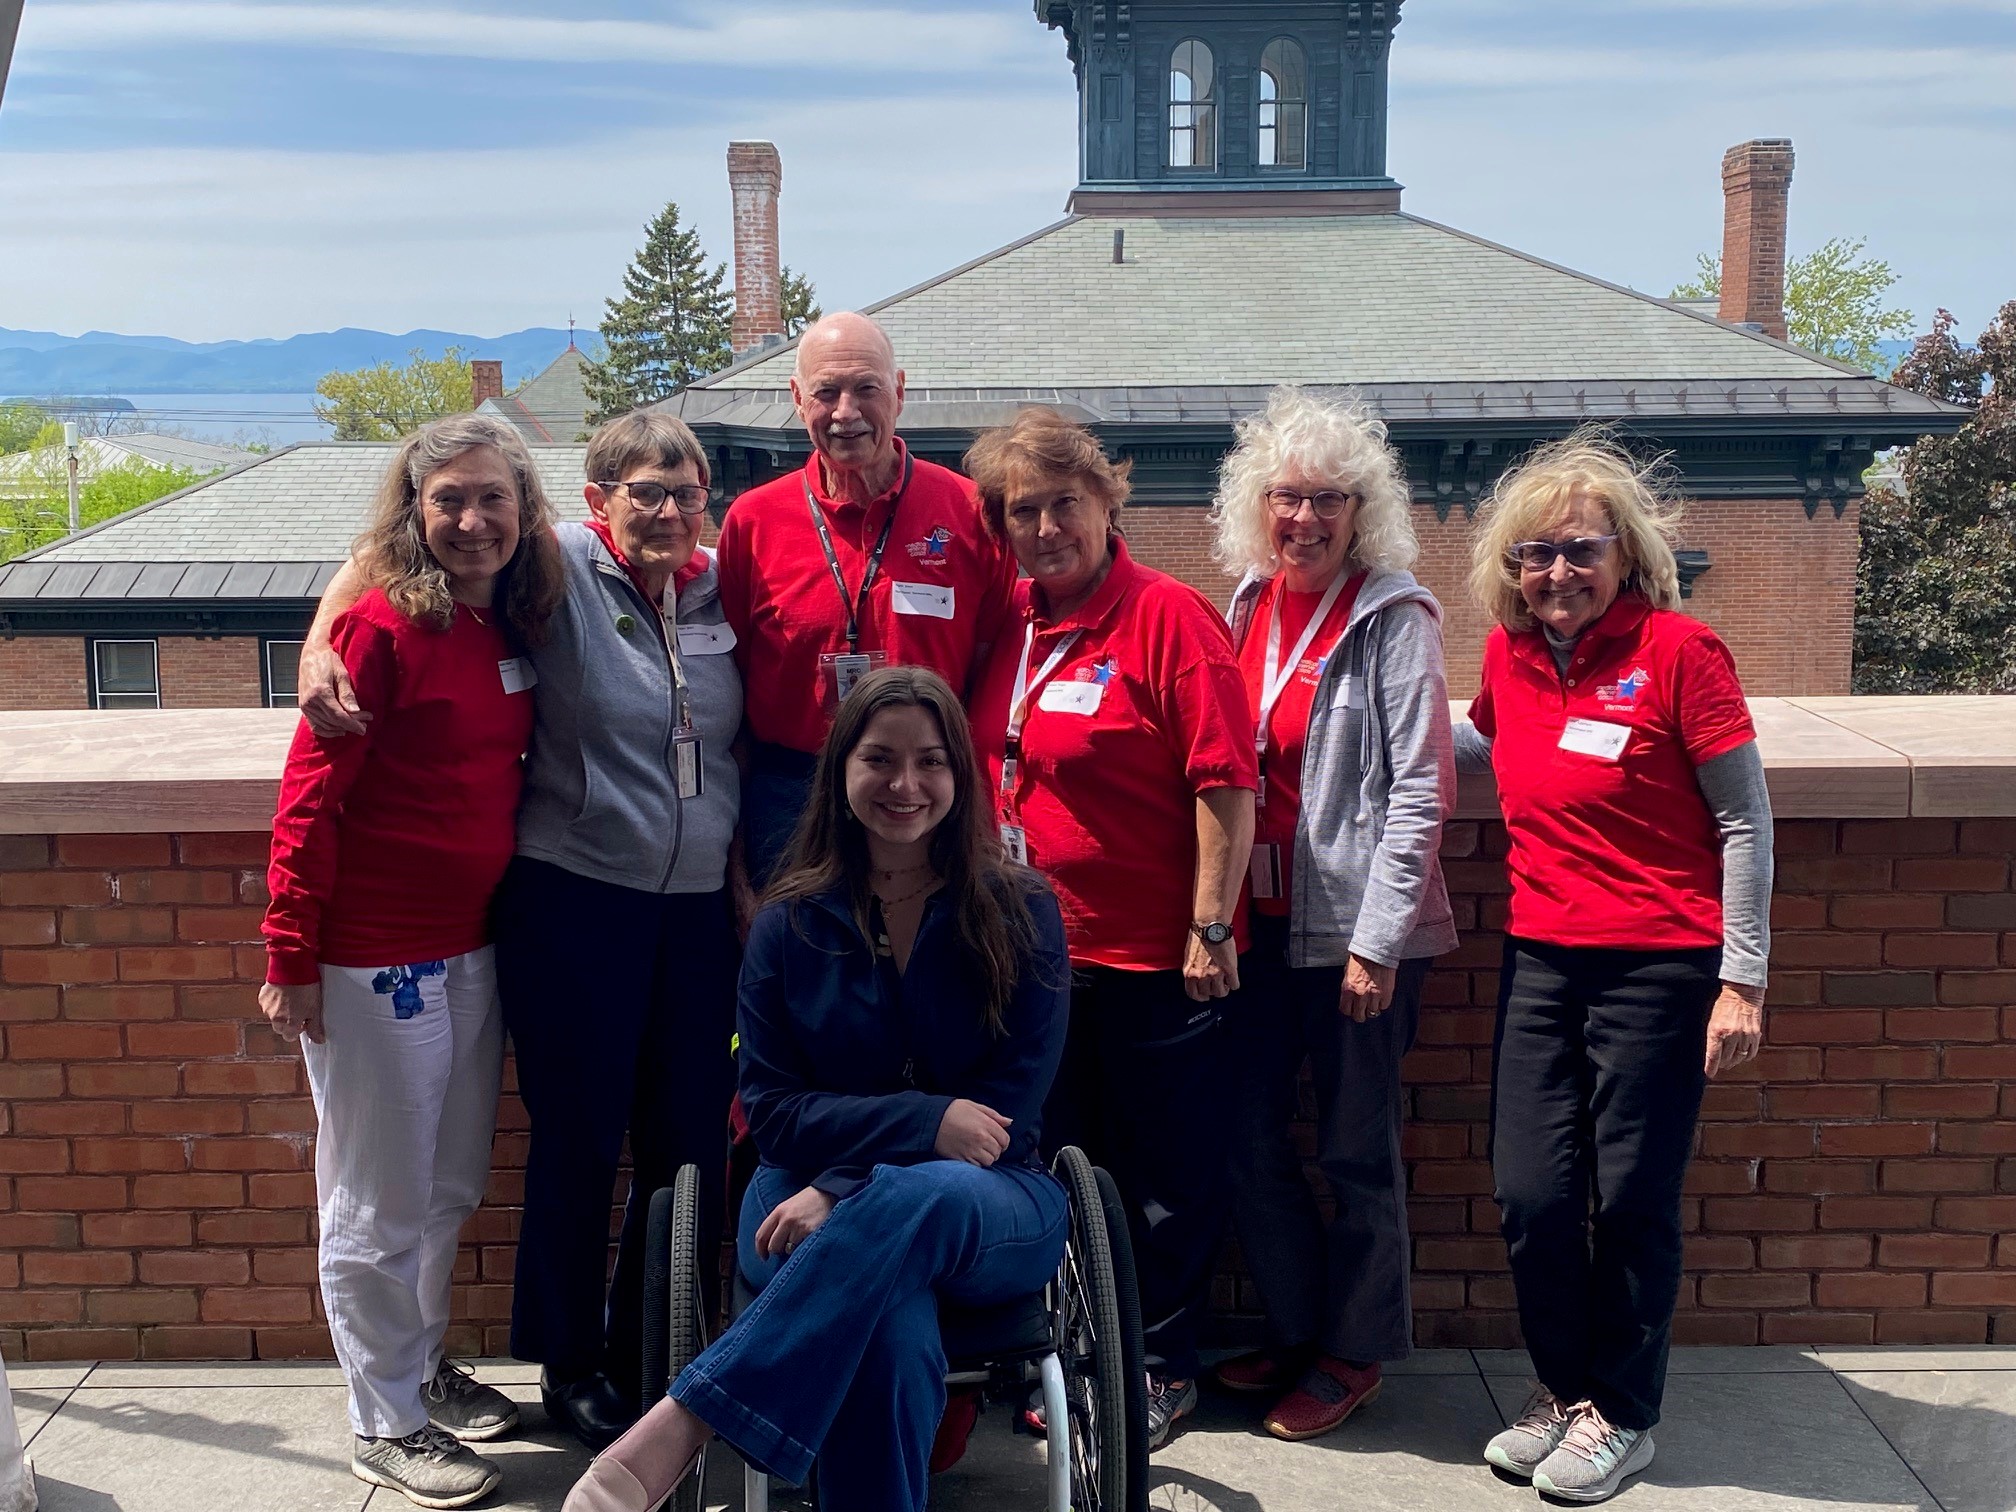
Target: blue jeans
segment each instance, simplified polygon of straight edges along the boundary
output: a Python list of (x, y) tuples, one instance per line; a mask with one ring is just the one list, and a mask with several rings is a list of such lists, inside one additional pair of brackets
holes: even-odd
[(786, 1172), (760, 1167), (742, 1206), (737, 1261), (760, 1294), (729, 1331), (676, 1379), (670, 1393), (757, 1467), (801, 1485), (817, 1459), (824, 1512), (924, 1512), (929, 1456), (945, 1404), (945, 1361), (938, 1328), (938, 1297), (975, 1307), (1001, 1303), (1041, 1290), (1061, 1261), (1068, 1219), (1065, 1191), (1048, 1173), (1025, 1167), (981, 1168), (958, 1161), (931, 1161), (910, 1167), (877, 1166), (869, 1183), (839, 1203), (824, 1224), (787, 1258), (757, 1259), (753, 1236), (770, 1211), (800, 1188)]

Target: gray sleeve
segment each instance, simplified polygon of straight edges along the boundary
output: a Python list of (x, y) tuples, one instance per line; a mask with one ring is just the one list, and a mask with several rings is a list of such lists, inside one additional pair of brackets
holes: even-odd
[(1754, 739), (1695, 768), (1696, 779), (1722, 836), (1724, 940), (1720, 976), (1723, 981), (1747, 986), (1764, 987), (1768, 974), (1770, 901), (1773, 881), (1773, 824), (1764, 768)]
[(1492, 740), (1479, 733), (1468, 718), (1454, 722), (1453, 728), (1455, 760), (1457, 772), (1468, 774), (1485, 774), (1491, 771)]

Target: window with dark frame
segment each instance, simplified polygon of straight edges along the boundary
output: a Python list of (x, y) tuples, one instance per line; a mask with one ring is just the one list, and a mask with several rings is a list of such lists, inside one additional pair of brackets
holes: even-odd
[(1215, 64), (1211, 48), (1201, 40), (1191, 39), (1179, 43), (1172, 54), (1169, 78), (1170, 117), (1169, 138), (1169, 166), (1176, 168), (1213, 169), (1217, 166), (1217, 104), (1215, 92)]
[(1260, 166), (1302, 169), (1307, 161), (1306, 132), (1308, 94), (1306, 56), (1300, 44), (1289, 38), (1277, 38), (1265, 47), (1260, 60), (1258, 114), (1259, 135), (1257, 161)]
[(263, 645), (265, 700), (267, 706), (274, 708), (295, 708), (297, 702), (299, 661), (304, 644), (301, 640), (268, 639)]
[(161, 707), (157, 642), (153, 640), (94, 640), (90, 648), (92, 707), (99, 709), (157, 709)]

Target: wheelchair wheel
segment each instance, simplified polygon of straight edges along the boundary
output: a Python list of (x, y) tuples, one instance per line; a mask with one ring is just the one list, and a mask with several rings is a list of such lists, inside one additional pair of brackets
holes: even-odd
[(1125, 1431), (1123, 1452), (1126, 1465), (1127, 1512), (1149, 1512), (1149, 1472), (1145, 1352), (1139, 1305), (1138, 1286), (1126, 1209), (1112, 1177), (1104, 1168), (1094, 1170), (1111, 1246), (1121, 1321), (1121, 1361), (1126, 1400)]
[[(707, 1331), (699, 1245), (699, 1170), (690, 1164), (679, 1169), (673, 1186), (654, 1192), (649, 1209), (644, 1277), (644, 1336), (642, 1340), (641, 1410), (648, 1413), (664, 1396), (670, 1384), (706, 1347)], [(700, 1512), (704, 1505), (705, 1455), (695, 1473), (683, 1480), (668, 1505), (672, 1512)]]
[[(1068, 1145), (1058, 1155), (1052, 1169), (1069, 1196), (1069, 1226), (1064, 1258), (1055, 1284), (1054, 1329), (1065, 1382), (1073, 1512), (1124, 1512), (1128, 1507), (1128, 1368), (1125, 1358), (1125, 1325), (1108, 1222), (1095, 1170), (1082, 1150)], [(1140, 1397), (1146, 1385), (1137, 1383), (1134, 1394)], [(1138, 1308), (1135, 1324), (1138, 1351)]]

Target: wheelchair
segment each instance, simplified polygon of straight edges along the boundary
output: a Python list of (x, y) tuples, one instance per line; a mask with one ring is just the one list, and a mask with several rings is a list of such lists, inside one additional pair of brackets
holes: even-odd
[[(1045, 1512), (1146, 1512), (1148, 1501), (1146, 1375), (1134, 1264), (1125, 1211), (1111, 1177), (1075, 1147), (1064, 1148), (1051, 1168), (1068, 1195), (1069, 1217), (1064, 1256), (1056, 1275), (1043, 1291), (994, 1308), (970, 1309), (942, 1302), (940, 1320), (949, 1387), (978, 1387), (1019, 1407), (1033, 1384), (1042, 1390), (1048, 1462)], [(716, 1257), (699, 1255), (699, 1172), (689, 1165), (651, 1200), (647, 1235), (642, 1390), (645, 1411), (663, 1396), (671, 1380), (706, 1347), (709, 1335), (701, 1267)], [(703, 1512), (704, 1465), (684, 1480), (669, 1505), (673, 1512)], [(770, 1512), (769, 1477), (747, 1466), (744, 1481), (744, 1512)], [(755, 1295), (736, 1271), (733, 1310), (737, 1316)]]

